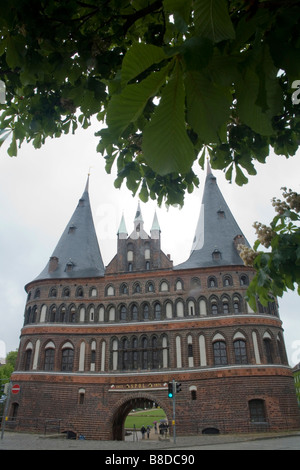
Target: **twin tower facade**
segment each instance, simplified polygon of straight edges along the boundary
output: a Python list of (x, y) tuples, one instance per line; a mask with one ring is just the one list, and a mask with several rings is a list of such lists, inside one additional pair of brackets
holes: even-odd
[(161, 249), (161, 233), (156, 213), (149, 234), (145, 232), (141, 210), (138, 204), (132, 233), (128, 234), (123, 216), (117, 235), (117, 253), (108, 265), (104, 266), (94, 226), (89, 197), (88, 184), (47, 265), (37, 278), (26, 284), (27, 298), (21, 335), (17, 368), (12, 377), (13, 383), (20, 385), (19, 392), (11, 397), (8, 424), (16, 429), (43, 432), (47, 430), (71, 431), (91, 439), (124, 439), (124, 422), (131, 409), (156, 405), (163, 408), (172, 429), (172, 401), (168, 396), (168, 383), (174, 380), (181, 383), (181, 391), (176, 396), (176, 433), (184, 435), (211, 432), (251, 432), (300, 428), (300, 423), (292, 373), (287, 360), (282, 327), (276, 299), (265, 308), (258, 303), (256, 312), (252, 311), (245, 300), (247, 287), (253, 275), (252, 269), (244, 266), (236, 246), (247, 242), (220, 191), (215, 177), (209, 169), (206, 179), (199, 219), (189, 259), (177, 266)]

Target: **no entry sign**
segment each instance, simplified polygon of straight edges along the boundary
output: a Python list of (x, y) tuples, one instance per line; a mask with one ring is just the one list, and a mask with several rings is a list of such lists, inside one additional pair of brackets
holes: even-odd
[(18, 384), (14, 384), (16, 385), (13, 385), (12, 389), (12, 393), (14, 394), (18, 394), (20, 390), (20, 385)]

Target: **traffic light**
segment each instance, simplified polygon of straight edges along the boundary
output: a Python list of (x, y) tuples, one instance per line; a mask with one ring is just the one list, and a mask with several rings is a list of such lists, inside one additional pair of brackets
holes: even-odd
[(168, 385), (168, 396), (169, 398), (173, 398), (173, 382), (169, 382)]
[(181, 383), (177, 383), (176, 381), (176, 393), (178, 393), (182, 390), (181, 387)]

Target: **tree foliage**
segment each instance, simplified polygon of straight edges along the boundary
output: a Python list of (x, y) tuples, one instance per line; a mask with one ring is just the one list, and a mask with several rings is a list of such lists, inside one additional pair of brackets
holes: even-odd
[(292, 102), (292, 83), (300, 77), (299, 50), (299, 32), (300, 10), (298, 0), (258, 0), (91, 0), (11, 0), (8, 8), (1, 8), (0, 25), (0, 78), (6, 85), (6, 103), (0, 105), (0, 145), (10, 136), (9, 155), (14, 157), (23, 141), (31, 141), (35, 148), (40, 148), (47, 138), (75, 132), (78, 126), (89, 127), (93, 115), (99, 119), (99, 143), (96, 150), (105, 156), (107, 172), (116, 164), (118, 175), (114, 185), (119, 188), (125, 179), (128, 188), (143, 200), (157, 199), (159, 204), (165, 199), (168, 204), (183, 203), (185, 193), (192, 191), (198, 180), (194, 164), (197, 159), (202, 167), (205, 153), (210, 155), (212, 168), (225, 170), (227, 179), (241, 185), (247, 183), (247, 175), (255, 174), (255, 161), (265, 162), (271, 146), (276, 154), (295, 155), (299, 140), (299, 107)]
[[(250, 285), (247, 293), (249, 297), (249, 302), (252, 308), (256, 309), (256, 296), (259, 296), (260, 301), (264, 305), (273, 300), (277, 296), (281, 297), (289, 289), (294, 291), (296, 286), (300, 296), (300, 194), (282, 187), (284, 200), (273, 198), (272, 202), (277, 214), (273, 219), (269, 226), (258, 222), (254, 224), (258, 238), (254, 245), (253, 250), (245, 246), (240, 246), (242, 259), (246, 265), (255, 267), (256, 274)], [(259, 246), (261, 246), (270, 250), (257, 252)]]
[(0, 385), (2, 385), (6, 382), (9, 382), (10, 377), (13, 372), (15, 369), (18, 352), (19, 351), (12, 351), (8, 353), (6, 357), (6, 361), (5, 365), (1, 366), (0, 369)]

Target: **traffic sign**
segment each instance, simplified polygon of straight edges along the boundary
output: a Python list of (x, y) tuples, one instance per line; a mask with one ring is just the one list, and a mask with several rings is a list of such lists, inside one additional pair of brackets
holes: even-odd
[(18, 394), (20, 391), (20, 386), (19, 384), (15, 384), (14, 386), (13, 384), (12, 390), (11, 390), (13, 394)]

